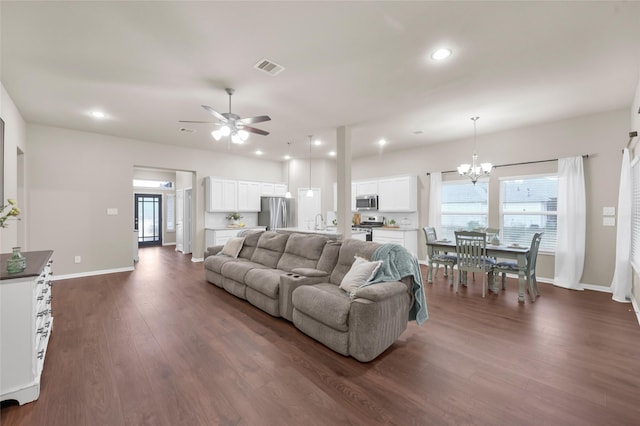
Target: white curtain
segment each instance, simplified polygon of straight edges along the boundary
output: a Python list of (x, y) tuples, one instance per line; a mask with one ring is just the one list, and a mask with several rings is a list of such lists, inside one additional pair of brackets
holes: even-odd
[(616, 254), (615, 269), (611, 287), (613, 294), (612, 299), (619, 302), (630, 302), (632, 285), (632, 272), (630, 260), (631, 244), (632, 187), (631, 186), (631, 171), (629, 150), (626, 147), (623, 152), (620, 180), (618, 206), (618, 216), (616, 246)]
[(580, 280), (583, 272), (585, 251), (586, 229), (586, 202), (583, 163), (583, 158), (577, 157), (558, 159), (558, 194), (557, 217), (557, 241), (556, 248), (554, 285), (576, 290), (583, 290)]
[(430, 175), (430, 180), (429, 203), (428, 226), (435, 227), (437, 235), (441, 234), (440, 230), (441, 226), (441, 204), (442, 182), (442, 172), (432, 172)]

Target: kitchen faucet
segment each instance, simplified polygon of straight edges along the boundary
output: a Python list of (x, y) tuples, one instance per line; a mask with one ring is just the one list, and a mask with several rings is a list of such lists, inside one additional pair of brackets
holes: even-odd
[[(318, 213), (315, 217), (315, 229), (318, 230), (325, 230), (324, 221), (322, 214)], [(320, 218), (320, 222), (318, 225), (318, 216)]]

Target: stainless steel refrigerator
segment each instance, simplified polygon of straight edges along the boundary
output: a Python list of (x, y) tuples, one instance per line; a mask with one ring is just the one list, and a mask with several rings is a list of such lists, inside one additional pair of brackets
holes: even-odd
[(258, 214), (258, 226), (267, 226), (267, 230), (278, 228), (296, 227), (295, 212), (295, 207), (294, 200), (290, 198), (278, 197), (261, 197), (261, 210)]

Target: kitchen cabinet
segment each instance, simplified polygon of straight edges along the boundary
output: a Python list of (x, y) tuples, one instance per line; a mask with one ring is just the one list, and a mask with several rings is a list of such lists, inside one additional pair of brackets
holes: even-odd
[(378, 180), (369, 180), (365, 181), (355, 181), (355, 190), (352, 195), (354, 196), (367, 195), (374, 195), (378, 194), (379, 189), (378, 188)]
[(51, 287), (52, 283), (51, 258), (53, 251), (36, 251), (32, 252), (22, 252), (26, 259), (26, 269), (21, 273), (7, 274), (7, 260), (11, 255), (2, 253), (0, 284), (0, 360), (0, 387), (0, 401), (15, 400), (21, 405), (35, 400), (39, 397), (41, 376), (53, 323)]
[(223, 245), (230, 239), (237, 236), (241, 232), (248, 229), (253, 230), (265, 230), (265, 227), (253, 227), (249, 228), (244, 228), (222, 229), (205, 229), (205, 248), (218, 245)]
[(261, 205), (260, 207), (261, 182), (239, 181), (237, 183), (238, 192), (237, 199), (237, 211), (242, 212), (256, 212), (260, 211)]
[(277, 196), (282, 196), (284, 197), (288, 189), (286, 184), (280, 184), (276, 183), (274, 186), (274, 195)]
[(210, 212), (233, 212), (238, 210), (238, 182), (234, 180), (211, 177), (206, 177), (205, 180), (206, 202), (206, 210)]
[(401, 176), (399, 177), (391, 177), (378, 180), (378, 187), (379, 203), (378, 210), (382, 212), (413, 212), (417, 210), (417, 176)]
[(287, 189), (287, 185), (281, 183), (262, 182), (260, 183), (261, 187), (260, 194), (262, 196), (285, 196)]
[(418, 248), (417, 244), (418, 230), (414, 229), (395, 229), (373, 228), (372, 241), (382, 244), (391, 243), (398, 244), (402, 246), (415, 256), (417, 257)]

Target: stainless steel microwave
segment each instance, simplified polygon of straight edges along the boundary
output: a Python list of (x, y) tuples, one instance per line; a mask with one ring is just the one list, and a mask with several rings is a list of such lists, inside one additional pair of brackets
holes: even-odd
[(356, 210), (360, 211), (378, 210), (378, 195), (361, 195), (356, 197)]

